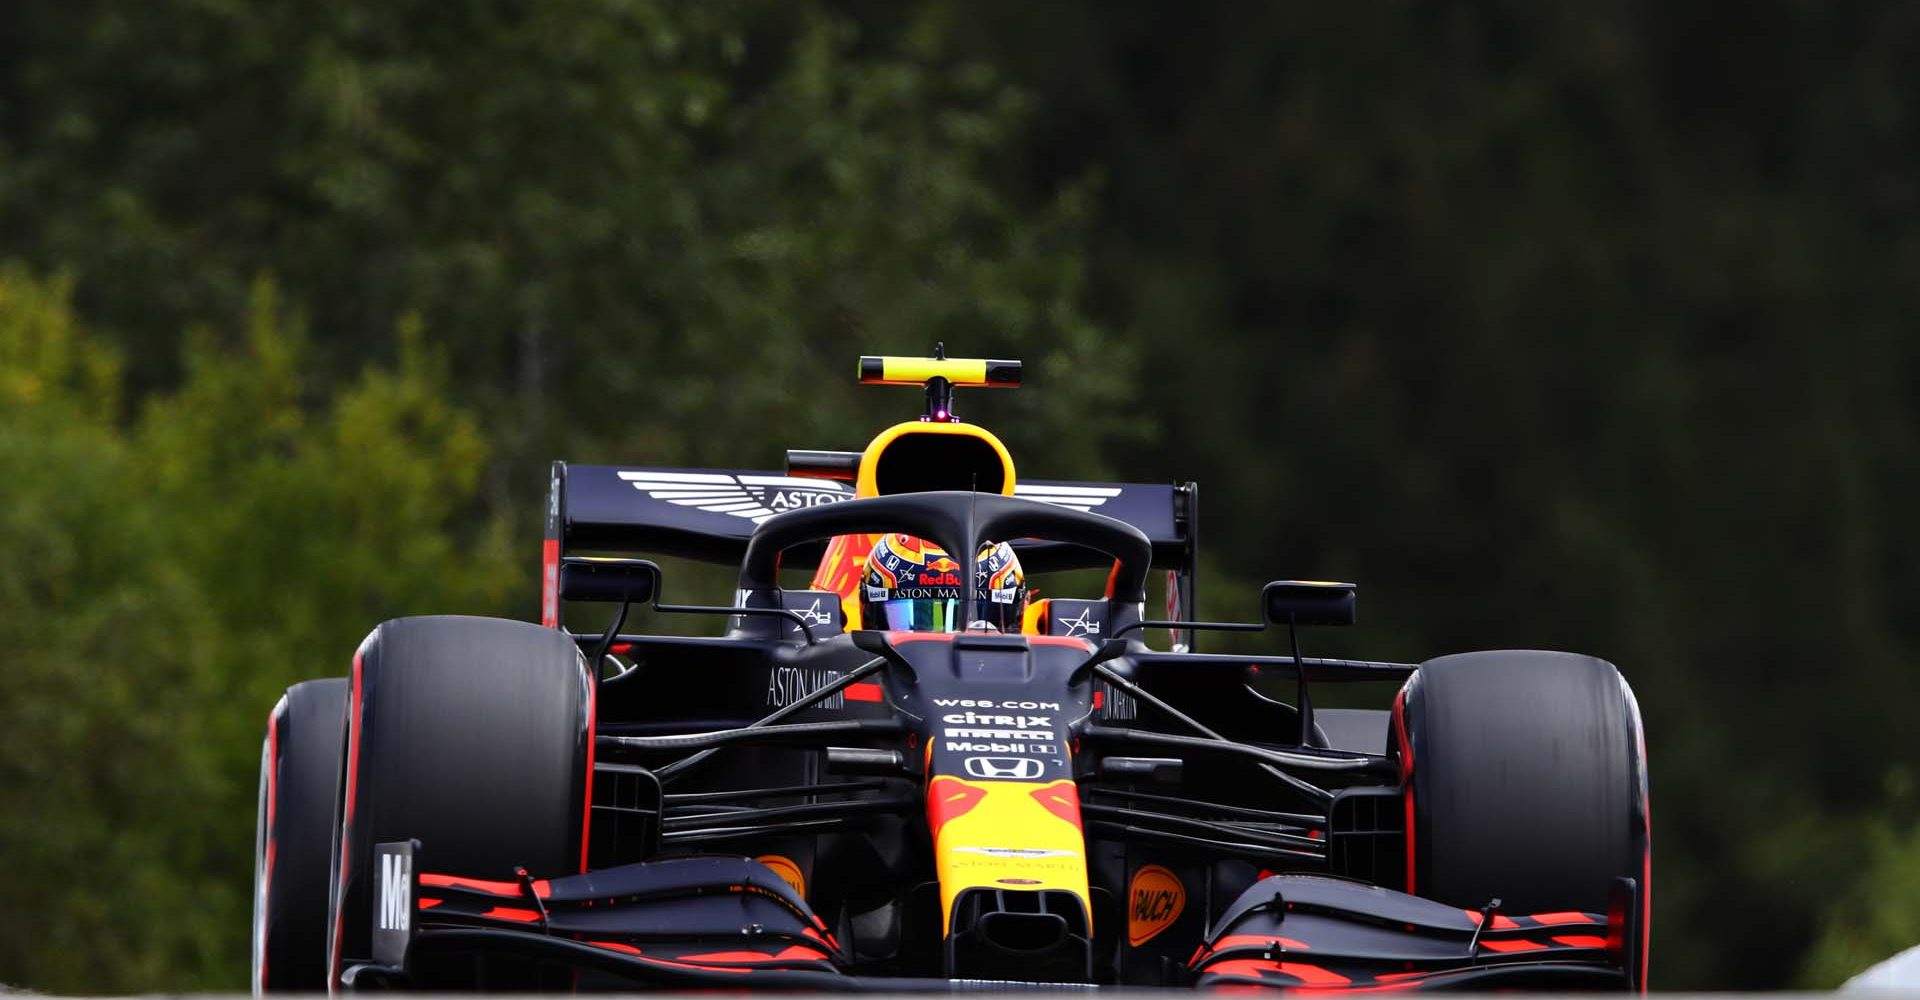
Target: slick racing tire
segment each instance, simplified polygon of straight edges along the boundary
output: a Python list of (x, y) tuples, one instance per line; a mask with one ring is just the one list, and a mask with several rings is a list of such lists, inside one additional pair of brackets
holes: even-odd
[(1639, 713), (1630, 688), (1612, 664), (1590, 656), (1541, 651), (1498, 651), (1453, 655), (1422, 663), (1395, 702), (1393, 741), (1401, 762), (1408, 817), (1408, 880), (1410, 892), (1475, 911), (1497, 898), (1505, 915), (1574, 910), (1606, 913), (1614, 879), (1628, 876), (1640, 882), (1642, 905), (1650, 866), (1645, 761)]
[(256, 847), (252, 980), (254, 992), (320, 992), (326, 988), (327, 916), (336, 788), (339, 782), (348, 681), (342, 678), (308, 681), (292, 686), (271, 712), (263, 746)]
[(334, 984), (348, 966), (371, 957), (372, 861), (378, 843), (418, 839), (420, 866), (427, 871), (511, 882), (518, 866), (539, 877), (584, 871), (592, 758), (593, 679), (574, 641), (558, 630), (522, 622), (485, 618), (445, 616), (395, 619), (377, 627), (356, 653), (349, 685), (345, 756), (339, 803), (341, 820), (332, 867), (330, 970)]

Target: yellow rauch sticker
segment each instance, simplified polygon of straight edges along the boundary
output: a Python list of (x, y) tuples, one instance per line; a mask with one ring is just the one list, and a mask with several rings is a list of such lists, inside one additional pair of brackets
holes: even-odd
[(755, 858), (754, 860), (768, 867), (800, 895), (805, 898), (805, 882), (801, 871), (791, 859), (781, 855), (763, 855)]
[(1136, 870), (1128, 890), (1129, 941), (1132, 946), (1138, 947), (1162, 932), (1174, 922), (1183, 911), (1185, 898), (1184, 886), (1172, 872), (1158, 865), (1148, 865)]

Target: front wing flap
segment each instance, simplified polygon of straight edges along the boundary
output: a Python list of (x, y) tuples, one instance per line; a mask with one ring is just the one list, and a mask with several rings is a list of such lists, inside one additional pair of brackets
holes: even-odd
[[(1337, 989), (1633, 987), (1630, 942), (1638, 939), (1626, 922), (1633, 906), (1610, 906), (1611, 914), (1565, 911), (1515, 915), (1460, 909), (1385, 888), (1324, 876), (1280, 875), (1261, 880), (1223, 915), (1215, 931), (1188, 963), (1197, 985)], [(1628, 879), (1614, 891), (1634, 891)]]
[(517, 954), (554, 963), (614, 969), (642, 982), (693, 983), (716, 981), (755, 971), (806, 973), (797, 983), (838, 979), (839, 943), (790, 885), (765, 864), (744, 858), (696, 857), (657, 860), (550, 879), (495, 880), (415, 870), (417, 843), (401, 842), (376, 846), (381, 881), (375, 900), (375, 977), (409, 978), (421, 954), (467, 951)]

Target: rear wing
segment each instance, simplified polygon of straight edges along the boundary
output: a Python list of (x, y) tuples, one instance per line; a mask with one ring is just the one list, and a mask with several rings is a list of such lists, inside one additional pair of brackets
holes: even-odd
[[(573, 553), (660, 554), (737, 565), (757, 524), (786, 510), (854, 499), (853, 484), (778, 472), (569, 464), (557, 461), (552, 465), (544, 545), (543, 620), (555, 620), (559, 558)], [(1141, 530), (1152, 542), (1154, 563), (1172, 572), (1169, 609), (1194, 615), (1193, 575), (1197, 540), (1197, 485), (1020, 480), (1014, 496), (1114, 517)], [(1107, 556), (1069, 543), (1014, 541), (1024, 563), (1034, 572), (1108, 565)], [(783, 563), (800, 569), (817, 564), (822, 548), (790, 551)]]

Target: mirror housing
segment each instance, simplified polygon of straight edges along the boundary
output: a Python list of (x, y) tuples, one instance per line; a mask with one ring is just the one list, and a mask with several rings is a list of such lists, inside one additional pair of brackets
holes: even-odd
[(1272, 581), (1263, 588), (1263, 604), (1268, 620), (1275, 623), (1293, 622), (1299, 625), (1350, 626), (1357, 620), (1357, 587), (1349, 583), (1314, 581)]
[(561, 560), (558, 591), (561, 599), (646, 604), (658, 592), (661, 572), (657, 564), (649, 560), (625, 558), (570, 556)]

